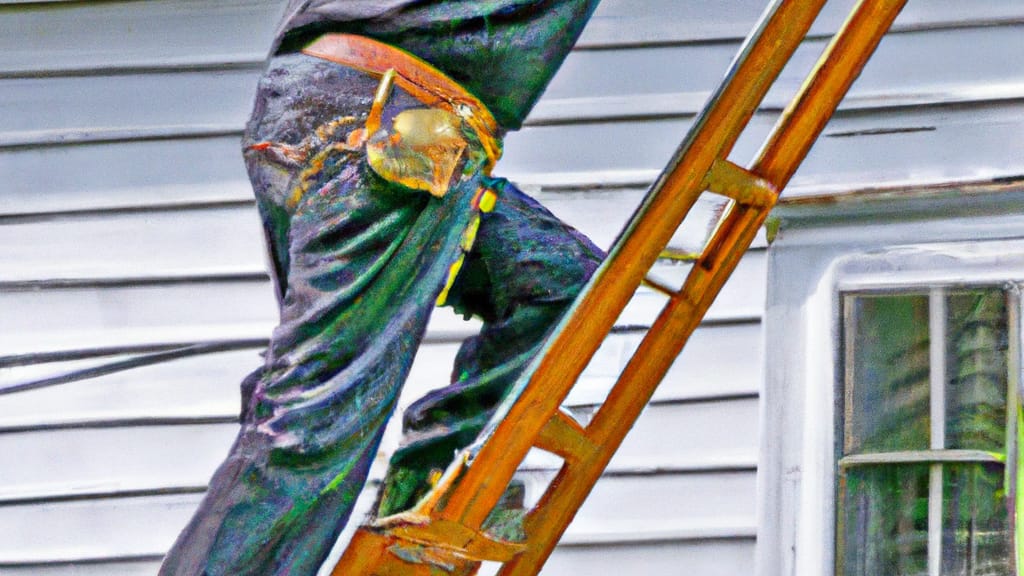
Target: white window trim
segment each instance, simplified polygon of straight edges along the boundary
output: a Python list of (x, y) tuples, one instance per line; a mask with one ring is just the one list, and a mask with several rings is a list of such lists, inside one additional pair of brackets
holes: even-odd
[(803, 389), (803, 416), (799, 474), (793, 481), (798, 483), (793, 526), (782, 526), (783, 530), (792, 532), (780, 540), (792, 542), (792, 574), (796, 576), (835, 575), (836, 478), (835, 409), (837, 399), (837, 370), (841, 363), (839, 344), (842, 326), (840, 293), (873, 290), (969, 286), (1002, 286), (1016, 294), (1016, 306), (1010, 306), (1010, 325), (1017, 328), (1009, 352), (1015, 360), (1016, 370), (1010, 373), (1008, 397), (1022, 398), (1022, 360), (1019, 340), (1023, 330), (1020, 293), (1024, 290), (1024, 240), (998, 240), (992, 241), (905, 245), (876, 251), (846, 255), (836, 258), (804, 305), (804, 341), (805, 385)]

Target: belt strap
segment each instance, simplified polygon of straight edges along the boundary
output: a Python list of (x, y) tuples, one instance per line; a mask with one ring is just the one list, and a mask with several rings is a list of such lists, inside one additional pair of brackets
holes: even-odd
[(362, 36), (348, 34), (333, 33), (323, 35), (301, 51), (306, 54), (351, 67), (381, 78), (390, 68), (396, 71), (395, 83), (425, 105), (449, 110), (459, 116), (476, 132), (488, 157), (488, 172), (502, 154), (501, 140), (497, 137), (498, 124), (486, 106), (457, 82), (425, 61), (412, 54), (393, 46)]

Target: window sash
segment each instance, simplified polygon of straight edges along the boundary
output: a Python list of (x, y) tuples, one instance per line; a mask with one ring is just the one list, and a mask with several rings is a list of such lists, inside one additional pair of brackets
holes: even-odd
[[(1017, 468), (1017, 436), (1020, 342), (1021, 336), (1019, 287), (1004, 284), (940, 284), (928, 286), (888, 286), (865, 290), (862, 285), (857, 289), (840, 290), (843, 329), (841, 341), (844, 360), (841, 396), (844, 400), (842, 438), (838, 448), (844, 453), (850, 449), (852, 434), (849, 410), (852, 405), (854, 382), (854, 348), (848, 339), (856, 336), (852, 303), (859, 296), (889, 294), (929, 296), (929, 389), (930, 449), (871, 453), (842, 456), (837, 463), (840, 471), (865, 466), (888, 466), (904, 464), (930, 464), (928, 515), (928, 576), (940, 576), (943, 556), (943, 463), (999, 463), (1016, 462), (1015, 466), (1007, 466), (1004, 481), (1007, 497), (1017, 511), (1017, 521), (1023, 521), (1024, 498), (1016, 498), (1018, 478)], [(1007, 298), (1006, 328), (1008, 332), (1006, 410), (1004, 455), (980, 450), (945, 449), (946, 435), (947, 297), (956, 289), (975, 289), (1000, 290)], [(1011, 525), (1014, 541), (1020, 539), (1020, 531), (1016, 525)], [(1021, 551), (1019, 545), (1014, 562), (1020, 567)], [(842, 572), (842, 555), (838, 555), (837, 572)], [(842, 537), (837, 529), (837, 546)], [(843, 500), (836, 499), (837, 508)]]
[(848, 340), (855, 332), (853, 306), (854, 298), (890, 295), (907, 296), (929, 295), (929, 332), (930, 342), (929, 359), (930, 431), (929, 450), (899, 451), (926, 454), (945, 449), (946, 437), (946, 324), (946, 298), (959, 291), (984, 290), (1000, 290), (1006, 298), (1006, 325), (1008, 337), (1007, 356), (1006, 409), (1004, 450), (1006, 454), (1017, 454), (1017, 409), (1021, 384), (1021, 340), (1024, 327), (1021, 323), (1021, 296), (1024, 286), (1016, 282), (986, 283), (965, 282), (957, 283), (936, 283), (930, 287), (916, 284), (850, 282), (839, 286), (838, 296), (841, 332), (839, 344), (843, 360), (838, 389), (843, 409), (837, 413), (837, 429), (840, 433), (835, 447), (840, 456), (837, 463), (841, 466), (853, 450), (851, 442), (856, 433), (852, 428), (851, 408), (854, 404), (854, 348)]

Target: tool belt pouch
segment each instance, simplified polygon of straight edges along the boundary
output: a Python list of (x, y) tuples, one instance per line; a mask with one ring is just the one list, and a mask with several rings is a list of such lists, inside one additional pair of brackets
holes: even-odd
[(411, 189), (425, 191), (436, 197), (444, 196), (469, 144), (460, 118), (447, 110), (433, 108), (406, 109), (395, 116), (391, 127), (383, 127), (370, 135), (366, 143), (366, 153), (369, 166), (382, 178)]

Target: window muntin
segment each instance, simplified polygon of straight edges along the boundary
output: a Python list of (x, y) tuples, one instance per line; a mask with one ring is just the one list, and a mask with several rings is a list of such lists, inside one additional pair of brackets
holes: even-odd
[(908, 575), (972, 574), (999, 575), (1013, 573), (1012, 489), (1006, 455), (1011, 454), (1016, 417), (1008, 417), (1008, 406), (1016, 406), (1009, 359), (1013, 294), (998, 287), (940, 287), (924, 291), (846, 292), (841, 295), (843, 318), (842, 420), (839, 463), (837, 575), (903, 574)]

